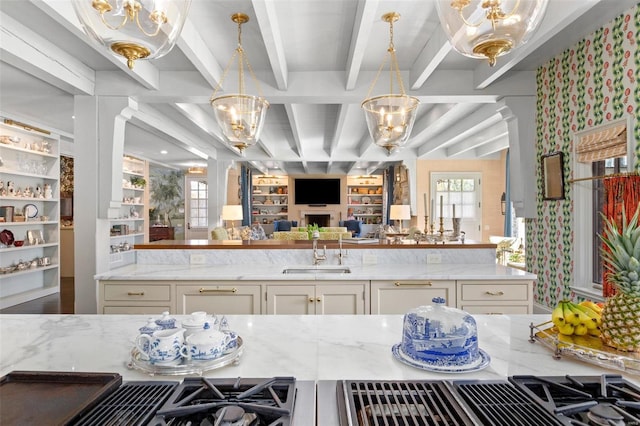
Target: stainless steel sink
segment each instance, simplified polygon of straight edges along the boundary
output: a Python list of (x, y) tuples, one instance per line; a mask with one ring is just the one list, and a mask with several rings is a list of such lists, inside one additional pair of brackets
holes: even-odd
[(282, 274), (333, 274), (352, 273), (349, 267), (338, 266), (334, 267), (328, 266), (302, 266), (300, 267), (287, 267), (282, 270)]

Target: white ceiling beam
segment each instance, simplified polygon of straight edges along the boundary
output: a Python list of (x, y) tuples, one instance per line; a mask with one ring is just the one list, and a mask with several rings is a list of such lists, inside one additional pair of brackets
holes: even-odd
[(602, 0), (583, 0), (581, 1), (549, 1), (545, 15), (536, 32), (528, 42), (514, 51), (498, 58), (495, 66), (490, 67), (487, 61), (479, 61), (474, 73), (474, 83), (477, 88), (482, 89), (493, 83), (533, 52), (556, 35), (568, 25), (573, 22)]
[(271, 66), (277, 86), (279, 90), (287, 90), (288, 80), (288, 68), (281, 36), (281, 30), (275, 8), (274, 0), (252, 0), (252, 4)]
[(460, 141), (447, 147), (446, 152), (448, 157), (454, 157), (473, 150), (483, 145), (491, 143), (498, 139), (503, 139), (508, 136), (506, 124), (502, 123), (498, 123), (482, 131), (474, 133)]
[(347, 128), (347, 118), (350, 108), (352, 104), (340, 104), (338, 112), (332, 139), (329, 147), (328, 154), (331, 156), (334, 152), (340, 141), (343, 137), (343, 135)]
[(203, 39), (198, 31), (188, 18), (185, 23), (182, 31), (176, 43), (176, 45), (183, 53), (207, 82), (214, 88), (219, 84), (223, 74), (223, 70), (219, 63), (210, 50), (207, 43)]
[(412, 67), (410, 71), (410, 86), (412, 90), (419, 89), (437, 68), (444, 59), (453, 49), (449, 41), (447, 36), (441, 26), (438, 26), (429, 40), (422, 50)]
[(30, 0), (32, 4), (44, 12), (61, 25), (109, 61), (116, 66), (128, 76), (145, 88), (150, 89), (157, 89), (159, 85), (159, 71), (150, 61), (142, 60), (137, 61), (133, 70), (128, 68), (126, 59), (118, 57), (110, 52), (106, 47), (98, 45), (85, 34), (73, 9), (71, 2), (67, 1), (51, 0)]
[[(479, 90), (473, 86), (473, 71), (444, 70), (434, 72), (431, 77), (419, 90), (406, 92), (408, 95), (415, 96), (423, 103), (492, 103), (504, 96), (527, 96), (536, 94), (535, 72), (523, 71), (513, 72), (485, 89)], [(316, 71), (312, 72), (289, 72), (289, 87), (286, 92), (270, 86), (262, 87), (263, 95), (272, 104), (330, 104), (345, 103), (360, 104), (367, 94), (369, 81), (373, 81), (376, 72), (361, 72), (360, 84), (354, 90), (346, 91), (341, 83), (340, 72), (334, 71)], [(141, 102), (156, 103), (209, 103), (210, 91), (198, 72), (178, 71), (164, 71), (161, 76), (161, 88), (157, 90), (145, 90), (141, 89), (134, 93), (127, 92), (127, 96), (137, 96)], [(237, 75), (228, 75), (225, 80), (232, 86), (237, 85)]]
[(509, 139), (508, 135), (500, 138), (497, 138), (491, 142), (478, 147), (474, 151), (474, 158), (482, 158), (494, 155), (504, 150), (509, 148)]
[(304, 154), (302, 145), (301, 140), (302, 140), (298, 123), (296, 116), (296, 109), (295, 105), (291, 104), (284, 104), (285, 109), (293, 136), (296, 149), (296, 153), (302, 158), (304, 158)]
[(428, 154), (433, 151), (449, 144), (455, 143), (502, 120), (502, 118), (497, 111), (497, 104), (487, 104), (465, 118), (463, 122), (458, 126), (452, 126), (427, 141), (418, 148), (418, 155), (421, 157)]
[[(469, 103), (456, 104), (442, 115), (438, 116), (439, 111), (435, 110), (431, 117), (428, 116), (420, 119), (414, 126), (414, 130), (407, 146), (414, 147), (422, 145), (438, 134), (451, 128), (456, 128), (471, 114), (479, 108), (477, 104)], [(418, 131), (415, 130), (418, 126)]]
[(41, 36), (35, 33), (4, 13), (0, 12), (0, 55), (3, 61), (60, 89), (75, 95), (93, 95), (95, 90), (95, 75), (94, 71), (75, 58)]
[(190, 131), (170, 120), (164, 115), (159, 113), (152, 108), (141, 105), (139, 110), (134, 113), (134, 117), (144, 123), (154, 128), (172, 138), (176, 141), (182, 143), (184, 149), (195, 154), (204, 159), (217, 157), (215, 149), (209, 144), (191, 133)]
[(375, 19), (378, 8), (378, 0), (364, 0), (358, 2), (356, 13), (354, 20), (350, 46), (347, 59), (346, 72), (346, 82), (345, 86), (346, 90), (353, 90), (356, 84), (366, 48)]

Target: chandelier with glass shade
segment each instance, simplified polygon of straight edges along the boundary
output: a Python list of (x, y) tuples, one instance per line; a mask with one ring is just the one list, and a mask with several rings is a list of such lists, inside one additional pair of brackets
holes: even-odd
[[(257, 143), (260, 137), (267, 111), (270, 103), (261, 96), (249, 95), (245, 93), (245, 77), (244, 69), (245, 63), (260, 94), (260, 86), (242, 47), (241, 36), (241, 25), (249, 21), (249, 17), (242, 13), (236, 13), (231, 16), (232, 21), (238, 25), (238, 44), (211, 98), (210, 103), (213, 109), (216, 120), (228, 144), (238, 149), (242, 155), (246, 148)], [(238, 93), (216, 96), (222, 85), (231, 65), (237, 57), (238, 67)]]
[(490, 66), (494, 66), (498, 57), (506, 54), (523, 45), (530, 39), (542, 20), (549, 0), (437, 0), (436, 6), (442, 26), (454, 49), (465, 56), (483, 59), (488, 59)]
[[(384, 148), (388, 155), (405, 144), (409, 138), (415, 119), (419, 102), (417, 98), (406, 95), (397, 60), (393, 39), (393, 23), (399, 19), (400, 15), (394, 11), (382, 16), (382, 20), (389, 23), (390, 33), (390, 40), (386, 55), (369, 89), (367, 97), (361, 105), (364, 111), (368, 130), (375, 144)], [(378, 79), (388, 60), (389, 64), (389, 93), (382, 95), (371, 97), (371, 93), (374, 89)], [(394, 94), (394, 79), (398, 86), (400, 93)]]
[(133, 70), (135, 60), (160, 58), (169, 52), (174, 46), (186, 20), (191, 0), (72, 0), (75, 12), (86, 34), (103, 46), (107, 47), (113, 54), (126, 58), (128, 67)]

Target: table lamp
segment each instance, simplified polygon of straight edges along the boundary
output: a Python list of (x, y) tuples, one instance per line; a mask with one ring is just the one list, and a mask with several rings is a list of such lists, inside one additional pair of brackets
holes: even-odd
[[(231, 221), (231, 233), (235, 235), (235, 231), (234, 221), (243, 219), (243, 212), (242, 205), (223, 205), (222, 210), (222, 219), (226, 222)], [(234, 238), (232, 235), (231, 237), (233, 240)]]
[(399, 232), (403, 231), (402, 230), (402, 220), (408, 220), (411, 218), (410, 209), (410, 205), (391, 205), (390, 208), (390, 216), (389, 214), (390, 219), (396, 221), (396, 223), (399, 223)]

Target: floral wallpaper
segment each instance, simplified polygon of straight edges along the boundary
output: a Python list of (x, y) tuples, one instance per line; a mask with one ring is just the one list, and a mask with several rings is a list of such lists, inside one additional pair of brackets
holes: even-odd
[[(565, 182), (572, 177), (573, 134), (631, 114), (635, 118), (633, 130), (636, 142), (636, 164), (640, 164), (640, 62), (640, 5), (637, 5), (551, 60), (537, 71), (536, 143), (537, 151), (536, 158), (551, 152), (560, 151), (564, 152), (564, 174)], [(527, 220), (527, 269), (539, 275), (534, 294), (534, 302), (550, 307), (554, 306), (560, 298), (570, 297), (573, 271), (572, 245), (573, 239), (572, 217), (574, 213), (571, 185), (565, 185), (565, 200), (543, 203), (541, 192), (542, 182), (539, 163), (537, 166), (537, 218)]]
[(74, 157), (60, 156), (60, 192), (61, 196), (72, 196), (74, 191)]

